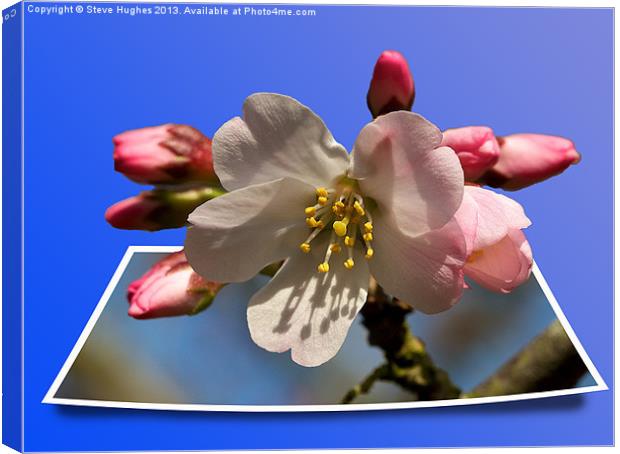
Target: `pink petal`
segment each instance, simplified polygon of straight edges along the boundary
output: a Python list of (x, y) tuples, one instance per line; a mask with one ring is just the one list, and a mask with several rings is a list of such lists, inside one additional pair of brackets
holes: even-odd
[(437, 313), (448, 309), (458, 302), (462, 294), (464, 286), (463, 275), (463, 266), (466, 256), (466, 245), (463, 233), (457, 222), (450, 222), (442, 228), (414, 238), (404, 235), (383, 216), (377, 216), (375, 222), (373, 246), (374, 256), (369, 262), (371, 273), (382, 287), (390, 294), (409, 303), (424, 313)]
[(489, 290), (508, 293), (528, 279), (533, 261), (530, 246), (521, 230), (511, 230), (502, 240), (488, 247), (474, 253), (469, 259), (464, 269), (465, 275)]
[[(487, 247), (499, 241), (508, 234), (509, 230), (526, 228), (531, 224), (530, 220), (526, 217), (522, 207), (515, 201), (507, 197), (486, 189), (474, 186), (465, 186), (465, 192), (475, 203), (477, 207), (477, 229), (473, 249), (476, 250)], [(462, 226), (467, 220), (457, 216), (457, 219)]]
[(455, 214), (455, 220), (459, 225), (464, 236), (466, 247), (466, 255), (469, 256), (473, 251), (475, 247), (476, 237), (478, 229), (478, 205), (468, 190), (468, 186), (466, 186), (464, 191), (462, 204)]
[(404, 111), (398, 111), (381, 116), (363, 128), (356, 140), (352, 154), (351, 177), (358, 179), (362, 192), (378, 202), (379, 210), (392, 215), (397, 226), (404, 233), (411, 236), (416, 236), (441, 227), (451, 220), (461, 204), (463, 192), (463, 172), (457, 157), (451, 149), (445, 147), (437, 149), (441, 139), (441, 133), (436, 127), (419, 115)]

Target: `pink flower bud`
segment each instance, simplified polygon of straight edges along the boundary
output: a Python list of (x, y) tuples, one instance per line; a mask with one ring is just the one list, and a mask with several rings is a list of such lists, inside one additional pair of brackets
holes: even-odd
[(449, 129), (443, 132), (443, 140), (441, 145), (450, 147), (456, 152), (464, 172), (465, 180), (470, 182), (474, 182), (479, 179), (482, 175), (496, 163), (499, 157), (499, 146), (493, 132), (490, 128), (481, 126), (471, 126), (453, 129)]
[(106, 209), (105, 218), (112, 226), (120, 229), (153, 231), (157, 230), (182, 227), (186, 224), (188, 216), (196, 207), (209, 200), (222, 194), (222, 190), (206, 187), (181, 191), (155, 190), (142, 192), (138, 195), (121, 201)]
[(141, 194), (121, 201), (108, 208), (105, 213), (105, 218), (112, 226), (120, 229), (141, 230), (158, 230), (158, 226), (151, 218), (153, 213), (157, 211), (160, 207), (161, 203), (143, 193)]
[(367, 95), (367, 104), (374, 118), (390, 112), (400, 110), (410, 110), (413, 104), (415, 96), (415, 88), (413, 78), (406, 60), (403, 55), (396, 51), (384, 51), (375, 64), (373, 75)]
[(207, 308), (211, 303), (223, 284), (206, 281), (195, 273), (187, 261), (185, 254), (181, 251), (170, 255), (157, 263), (143, 276), (129, 285), (127, 295), (130, 306), (128, 312), (130, 316), (139, 319), (145, 319), (183, 315), (193, 315)]
[(184, 183), (190, 181), (202, 181), (214, 183), (218, 181), (213, 169), (211, 146), (211, 140), (194, 128), (184, 125), (167, 124), (161, 126), (151, 127), (128, 131), (113, 137), (115, 169), (136, 182), (155, 184)]
[(580, 162), (580, 155), (576, 150), (573, 143), (569, 140), (561, 137), (536, 134), (516, 134), (497, 138), (500, 146), (500, 157), (494, 167), (483, 176), (482, 181), (494, 187), (500, 187), (507, 190), (517, 190), (545, 180), (562, 172), (572, 164)]

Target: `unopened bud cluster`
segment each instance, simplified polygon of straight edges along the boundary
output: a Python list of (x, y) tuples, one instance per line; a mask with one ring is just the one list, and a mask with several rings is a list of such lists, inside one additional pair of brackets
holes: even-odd
[(210, 139), (191, 126), (174, 124), (166, 124), (160, 126), (143, 128), (125, 132), (114, 137), (114, 166), (116, 170), (135, 182), (156, 185), (155, 189), (141, 193), (112, 205), (106, 212), (106, 220), (115, 228), (151, 231), (185, 226), (188, 215), (198, 206), (223, 192), (214, 171)]
[[(459, 158), (467, 182), (501, 188), (507, 190), (517, 190), (545, 180), (561, 173), (571, 165), (580, 162), (580, 155), (571, 141), (562, 137), (537, 134), (516, 134), (503, 137), (496, 137), (492, 129), (483, 125), (444, 130), (442, 145), (452, 148)], [(409, 66), (404, 56), (397, 51), (387, 50), (380, 55), (375, 65), (367, 97), (367, 104), (374, 118), (394, 111), (411, 109), (415, 98), (415, 86)]]
[(479, 184), (483, 184), (508, 190), (518, 190), (543, 181), (564, 171), (571, 165), (580, 162), (580, 155), (571, 141), (562, 137), (537, 134), (516, 134), (497, 138), (489, 127), (465, 127), (444, 131), (442, 145), (452, 148), (460, 159), (466, 181)]

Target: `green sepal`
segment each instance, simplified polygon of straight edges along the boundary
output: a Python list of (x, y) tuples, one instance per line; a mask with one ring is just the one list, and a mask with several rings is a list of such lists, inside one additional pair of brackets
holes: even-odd
[(196, 315), (210, 307), (212, 303), (215, 298), (215, 293), (211, 292), (207, 292), (199, 301), (192, 311), (187, 315), (192, 316)]

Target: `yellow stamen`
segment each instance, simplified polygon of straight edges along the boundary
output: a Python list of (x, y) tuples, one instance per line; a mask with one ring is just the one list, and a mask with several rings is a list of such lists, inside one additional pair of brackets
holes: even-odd
[[(336, 234), (340, 237), (342, 237), (346, 235), (348, 221), (347, 217), (341, 221), (335, 221), (333, 224), (333, 229)], [(347, 222), (344, 221), (346, 220)]]
[(308, 253), (315, 250), (310, 243), (325, 230), (327, 226), (331, 227), (331, 238), (328, 244), (324, 259), (317, 267), (318, 272), (325, 273), (329, 271), (330, 256), (334, 253), (342, 253), (346, 247), (346, 260), (342, 262), (346, 269), (351, 269), (356, 265), (353, 257), (357, 235), (362, 236), (366, 252), (364, 258), (369, 259), (375, 254), (371, 243), (374, 238), (371, 212), (366, 210), (364, 200), (361, 195), (357, 194), (352, 186), (343, 185), (337, 189), (328, 190), (324, 187), (315, 188), (316, 198), (316, 204), (312, 206), (306, 206), (304, 210), (308, 227), (312, 229), (307, 239), (299, 245), (301, 251)]
[(306, 223), (308, 227), (312, 228), (316, 228), (318, 225), (318, 224), (317, 220), (313, 217), (310, 217), (306, 218)]
[(337, 215), (341, 217), (344, 216), (344, 212), (345, 204), (340, 201), (336, 201), (332, 206), (332, 212)]
[(339, 244), (335, 243), (330, 245), (330, 248), (332, 252), (337, 253), (341, 252), (341, 246)]
[(318, 187), (320, 188), (316, 188), (316, 193), (317, 197), (326, 197), (328, 196), (328, 192), (326, 188), (322, 187)]

